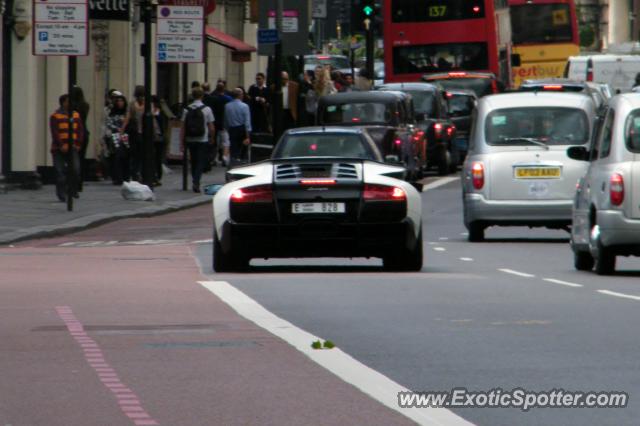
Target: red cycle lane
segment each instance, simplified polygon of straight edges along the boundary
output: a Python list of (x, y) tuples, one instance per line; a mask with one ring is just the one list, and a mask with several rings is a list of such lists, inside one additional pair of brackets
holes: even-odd
[[(197, 282), (203, 279), (186, 244), (141, 246), (71, 247), (31, 247), (24, 242), (19, 247), (0, 249), (0, 339), (0, 424), (23, 425), (189, 425), (342, 425), (347, 424), (388, 425), (411, 424), (406, 418), (386, 408), (314, 363), (291, 346), (239, 316)], [(102, 234), (98, 227), (93, 233), (103, 241), (111, 239), (107, 227)]]

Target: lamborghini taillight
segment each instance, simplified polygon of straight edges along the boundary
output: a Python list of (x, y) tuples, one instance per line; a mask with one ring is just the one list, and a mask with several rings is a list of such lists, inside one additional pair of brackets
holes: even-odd
[(271, 185), (260, 185), (249, 187), (236, 189), (231, 193), (230, 200), (234, 203), (257, 203), (272, 202), (273, 198), (273, 193)]
[(365, 201), (402, 201), (406, 200), (406, 195), (405, 191), (401, 188), (393, 186), (382, 185), (376, 184), (365, 184), (364, 190), (363, 197)]

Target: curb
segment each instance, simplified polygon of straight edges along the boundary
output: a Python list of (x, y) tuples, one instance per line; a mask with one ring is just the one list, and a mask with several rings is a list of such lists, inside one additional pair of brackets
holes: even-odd
[(70, 234), (86, 229), (123, 219), (134, 218), (140, 218), (156, 216), (167, 214), (205, 204), (211, 202), (211, 197), (203, 195), (186, 200), (169, 202), (160, 206), (151, 206), (133, 210), (129, 210), (108, 214), (96, 214), (76, 219), (62, 224), (46, 226), (40, 226), (18, 230), (0, 236), (0, 245), (5, 245), (25, 240), (45, 238)]

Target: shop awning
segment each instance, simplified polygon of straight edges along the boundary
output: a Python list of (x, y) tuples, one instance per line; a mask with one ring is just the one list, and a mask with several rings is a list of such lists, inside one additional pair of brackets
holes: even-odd
[(236, 52), (244, 53), (248, 53), (255, 52), (256, 48), (234, 37), (207, 25), (206, 30), (206, 35), (208, 40), (228, 48)]

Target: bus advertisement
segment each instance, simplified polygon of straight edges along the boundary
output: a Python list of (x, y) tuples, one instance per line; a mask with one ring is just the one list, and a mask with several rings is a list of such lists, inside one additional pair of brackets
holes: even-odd
[(519, 56), (520, 66), (512, 68), (512, 76), (513, 84), (516, 88), (525, 80), (531, 80), (558, 77), (562, 77), (568, 58), (579, 54), (579, 43), (575, 2), (571, 0), (508, 0), (511, 24), (512, 54)]
[(509, 14), (506, 0), (384, 0), (383, 8), (384, 34), (385, 82), (400, 82), (419, 81), (424, 74), (462, 71), (491, 72), (506, 84), (510, 83), (511, 70), (509, 66), (510, 52), (509, 46), (510, 36)]

